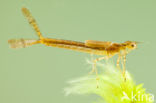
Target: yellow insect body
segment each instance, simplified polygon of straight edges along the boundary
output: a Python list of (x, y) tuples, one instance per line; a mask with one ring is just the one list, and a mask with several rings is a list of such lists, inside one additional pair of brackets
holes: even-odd
[(28, 9), (26, 8), (22, 8), (22, 11), (24, 15), (28, 20), (29, 24), (32, 26), (39, 38), (39, 40), (29, 39), (14, 39), (8, 40), (8, 44), (9, 43), (11, 48), (23, 48), (36, 44), (45, 44), (43, 45), (54, 47), (67, 49), (76, 51), (83, 52), (91, 54), (99, 55), (103, 55), (105, 57), (98, 58), (93, 61), (94, 65), (93, 66), (92, 72), (96, 71), (96, 76), (97, 74), (97, 69), (95, 69), (96, 67), (96, 62), (103, 59), (109, 58), (115, 55), (116, 54), (118, 54), (117, 66), (119, 67), (120, 59), (124, 58), (123, 67), (123, 76), (125, 73), (125, 69), (126, 55), (128, 52), (129, 51), (135, 49), (137, 46), (137, 42), (131, 41), (127, 41), (123, 43), (115, 43), (108, 41), (101, 41), (91, 40), (87, 40), (84, 42), (80, 42), (68, 40), (57, 39), (51, 38), (44, 38), (41, 33), (39, 28), (35, 20), (32, 16)]

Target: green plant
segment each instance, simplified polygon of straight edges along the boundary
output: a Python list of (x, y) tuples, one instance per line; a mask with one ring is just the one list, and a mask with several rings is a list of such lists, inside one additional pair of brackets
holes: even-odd
[(91, 75), (89, 75), (70, 81), (70, 86), (67, 88), (65, 88), (65, 91), (67, 95), (72, 94), (95, 94), (100, 96), (101, 98), (95, 103), (153, 103), (154, 101), (154, 96), (151, 95), (153, 94), (146, 93), (146, 91), (144, 87), (143, 89), (143, 84), (136, 85), (136, 84), (131, 75), (127, 70), (126, 73), (126, 81), (125, 81), (121, 72), (119, 72), (117, 68), (111, 63), (106, 63), (108, 64), (98, 64), (98, 70), (101, 69), (99, 76), (98, 74), (99, 80), (98, 82), (99, 88), (96, 88), (97, 83), (96, 82), (95, 76)]

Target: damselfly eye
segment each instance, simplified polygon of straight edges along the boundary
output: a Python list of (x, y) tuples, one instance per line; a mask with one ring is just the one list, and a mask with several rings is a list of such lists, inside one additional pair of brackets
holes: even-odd
[(134, 43), (133, 45), (132, 43), (131, 47), (135, 47)]

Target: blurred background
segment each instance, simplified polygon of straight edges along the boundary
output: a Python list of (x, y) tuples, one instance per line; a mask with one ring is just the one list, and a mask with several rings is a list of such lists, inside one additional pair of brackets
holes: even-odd
[(127, 68), (129, 72), (133, 74), (137, 84), (144, 83), (144, 87), (147, 88), (147, 92), (156, 94), (156, 84), (155, 80), (156, 76), (156, 45), (156, 0), (33, 0), (29, 1), (23, 0), (0, 0), (0, 71), (0, 103), (75, 103), (90, 103), (96, 100), (98, 97), (94, 95), (75, 95), (65, 96), (63, 90), (69, 84), (65, 83), (70, 80), (87, 74), (91, 69), (91, 65), (87, 64), (86, 59), (90, 59), (92, 57), (88, 54), (61, 49), (49, 47), (42, 45), (36, 45), (22, 49), (10, 49), (7, 40), (13, 38), (25, 38), (36, 39), (38, 38), (21, 12), (21, 7), (27, 7), (35, 18), (38, 23), (42, 33), (46, 37), (80, 41), (91, 40), (109, 41), (118, 42), (123, 42), (127, 40), (144, 42), (139, 45), (138, 49), (130, 53), (127, 57)]

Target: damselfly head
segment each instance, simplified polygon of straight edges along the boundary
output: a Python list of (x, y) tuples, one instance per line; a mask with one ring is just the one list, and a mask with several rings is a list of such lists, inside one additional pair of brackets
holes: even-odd
[(126, 47), (127, 48), (131, 50), (138, 48), (137, 47), (138, 42), (134, 41), (128, 41), (124, 42), (124, 43)]

